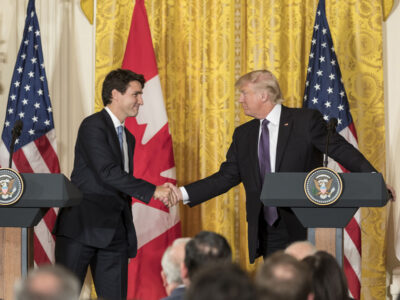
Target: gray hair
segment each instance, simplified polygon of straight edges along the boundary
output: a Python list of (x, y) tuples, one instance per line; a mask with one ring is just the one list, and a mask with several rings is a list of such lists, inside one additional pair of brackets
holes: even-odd
[(182, 284), (183, 282), (181, 276), (180, 270), (180, 266), (184, 259), (184, 255), (185, 253), (184, 248), (182, 252), (183, 256), (181, 257), (172, 251), (180, 245), (187, 243), (192, 238), (178, 238), (173, 242), (171, 246), (168, 247), (164, 253), (161, 261), (162, 269), (165, 275), (168, 284), (176, 283), (177, 284)]
[[(15, 286), (15, 300), (79, 300), (81, 286), (78, 280), (71, 272), (60, 266), (56, 265), (45, 265), (30, 271), (25, 279), (22, 279), (17, 282)], [(44, 291), (36, 290), (34, 286), (34, 281), (42, 281), (39, 279), (45, 276), (53, 277), (55, 284), (53, 287), (49, 286), (49, 291)]]
[(314, 244), (306, 240), (304, 241), (298, 241), (294, 242), (287, 247), (284, 251), (286, 253), (290, 255), (291, 255), (299, 260), (301, 260), (306, 257), (308, 256), (312, 256), (313, 255), (318, 251)]
[(237, 88), (239, 88), (245, 84), (250, 83), (254, 84), (255, 89), (261, 91), (266, 90), (271, 98), (270, 97), (270, 101), (276, 104), (282, 103), (284, 101), (282, 95), (280, 87), (277, 79), (270, 71), (266, 70), (256, 70), (243, 75), (236, 81), (235, 86)]

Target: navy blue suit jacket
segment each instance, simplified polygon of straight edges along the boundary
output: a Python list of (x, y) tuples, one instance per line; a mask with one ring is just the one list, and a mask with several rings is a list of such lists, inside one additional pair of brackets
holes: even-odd
[[(226, 192), (234, 186), (242, 182), (246, 192), (246, 207), (248, 227), (248, 238), (249, 256), (251, 264), (260, 255), (258, 251), (258, 236), (260, 217), (262, 206), (260, 199), (262, 185), (259, 171), (258, 152), (258, 143), (260, 120), (254, 119), (235, 129), (232, 142), (226, 156), (226, 161), (222, 163), (218, 172), (206, 178), (185, 186), (189, 196), (190, 206), (197, 205), (209, 199)], [(293, 108), (282, 106), (277, 146), (275, 172), (308, 172), (322, 165), (322, 159), (325, 148), (327, 133), (327, 126), (320, 112), (311, 109)], [(360, 152), (336, 132), (330, 139), (329, 156), (334, 159), (352, 172), (369, 172), (376, 171)], [(280, 216), (286, 224), (289, 234), (297, 240), (306, 239), (306, 230), (294, 214), (289, 208), (278, 208)]]
[(170, 295), (166, 297), (161, 299), (162, 300), (183, 300), (185, 295), (186, 289), (183, 285), (182, 287), (178, 287), (173, 290)]
[(75, 150), (74, 167), (71, 176), (71, 181), (83, 192), (84, 200), (77, 206), (65, 208), (60, 210), (53, 233), (57, 235), (66, 236), (87, 245), (104, 249), (111, 241), (121, 217), (125, 223), (129, 248), (129, 257), (135, 257), (137, 249), (137, 241), (132, 218), (131, 205), (131, 197), (134, 197), (146, 203), (150, 201), (155, 189), (154, 185), (143, 180), (133, 177), (133, 156), (135, 144), (134, 136), (129, 131), (125, 129), (128, 148), (129, 166), (129, 174), (123, 170), (123, 159), (117, 134), (111, 118), (107, 112), (103, 110), (84, 119), (79, 129)]

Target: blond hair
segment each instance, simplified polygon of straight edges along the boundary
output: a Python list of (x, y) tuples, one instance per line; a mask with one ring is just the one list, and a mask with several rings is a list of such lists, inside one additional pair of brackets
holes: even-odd
[(255, 89), (261, 91), (266, 90), (270, 97), (270, 101), (277, 104), (283, 102), (283, 98), (279, 84), (276, 78), (270, 71), (266, 70), (256, 70), (243, 75), (236, 81), (235, 86), (237, 89), (248, 83), (252, 83)]

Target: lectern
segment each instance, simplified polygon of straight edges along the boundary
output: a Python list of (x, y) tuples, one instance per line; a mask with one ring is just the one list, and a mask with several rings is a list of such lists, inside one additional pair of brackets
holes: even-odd
[(14, 204), (7, 206), (0, 206), (0, 227), (20, 227), (24, 228), (36, 226), (42, 218), (51, 207), (64, 207), (78, 205), (82, 198), (82, 193), (62, 174), (34, 174), (22, 173), (21, 176), (24, 182), (24, 192), (20, 200)]
[[(5, 206), (0, 206), (0, 227), (18, 227), (22, 228), (21, 233), (21, 275), (25, 277), (28, 267), (27, 254), (28, 256), (27, 237), (27, 228), (37, 225), (41, 219), (51, 207), (64, 207), (77, 205), (82, 199), (82, 195), (78, 188), (73, 184), (62, 174), (36, 174), (21, 173), (24, 184), (24, 191), (19, 201), (13, 204)], [(10, 270), (6, 265), (10, 263), (16, 264), (8, 260), (6, 254), (3, 258), (3, 270)], [(0, 253), (4, 249), (5, 245), (0, 245)], [(4, 277), (10, 274), (2, 274)], [(7, 237), (3, 239), (7, 242)]]
[(323, 206), (318, 205), (309, 200), (305, 192), (305, 179), (309, 173), (270, 173), (265, 175), (264, 183), (261, 195), (261, 200), (265, 206), (287, 207), (291, 207), (294, 212), (304, 227), (308, 228), (308, 232), (309, 240), (315, 243), (315, 233), (314, 228), (337, 228), (336, 243), (336, 257), (341, 265), (342, 255), (342, 230), (349, 222), (353, 216), (360, 207), (381, 207), (386, 205), (389, 197), (383, 177), (380, 173), (340, 173), (339, 175), (342, 180), (343, 186), (343, 190), (341, 195), (337, 201), (329, 205)]

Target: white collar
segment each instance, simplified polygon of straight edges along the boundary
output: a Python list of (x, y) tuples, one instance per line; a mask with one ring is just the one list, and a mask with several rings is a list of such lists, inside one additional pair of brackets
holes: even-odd
[[(279, 126), (280, 118), (282, 107), (282, 105), (280, 104), (276, 104), (271, 111), (267, 116), (265, 119), (266, 119), (271, 123), (274, 125)], [(261, 124), (264, 119), (261, 119), (260, 122)]]
[(112, 112), (109, 108), (110, 107), (105, 107), (106, 112), (107, 111), (111, 118), (115, 128), (116, 128), (122, 125), (123, 127), (124, 125), (124, 121), (122, 124), (119, 120)]

